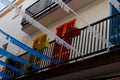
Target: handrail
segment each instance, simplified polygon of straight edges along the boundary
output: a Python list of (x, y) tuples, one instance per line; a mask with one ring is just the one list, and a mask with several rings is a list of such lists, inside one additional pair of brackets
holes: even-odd
[[(90, 24), (92, 26), (96, 24), (106, 20), (114, 17), (120, 15), (120, 13), (117, 13), (117, 14), (110, 16), (109, 16), (105, 18), (95, 22)], [(82, 30), (88, 27), (89, 26), (85, 26), (85, 27), (79, 29)], [(29, 52), (26, 52), (20, 55), (18, 56), (21, 56), (28, 53)], [(55, 42), (55, 40), (49, 42), (50, 44)], [(64, 38), (64, 37), (65, 36), (61, 37)]]

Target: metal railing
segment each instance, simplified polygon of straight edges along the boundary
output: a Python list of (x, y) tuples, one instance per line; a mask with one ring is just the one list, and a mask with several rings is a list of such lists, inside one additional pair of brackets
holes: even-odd
[[(91, 33), (87, 30), (87, 26), (81, 29), (80, 30), (80, 35), (78, 36), (74, 36), (76, 37), (69, 38), (72, 41), (70, 41), (72, 46), (76, 48), (77, 49), (79, 53), (75, 52), (76, 51), (66, 49), (66, 48), (61, 45), (58, 44), (54, 41), (50, 42), (50, 43), (49, 47), (44, 49), (43, 54), (44, 54), (58, 60), (62, 63), (71, 63), (71, 61), (77, 61), (77, 60), (82, 58), (88, 56), (96, 54), (103, 52), (107, 50), (107, 45), (99, 40), (93, 36), (93, 33)], [(108, 17), (101, 20), (90, 25), (92, 26), (92, 27), (104, 37), (108, 40), (110, 39), (111, 43), (112, 43), (116, 46), (118, 46), (120, 43), (120, 26), (119, 28), (120, 22), (119, 22), (120, 17), (120, 13), (118, 14), (117, 14), (113, 16)], [(50, 66), (55, 66), (50, 61), (46, 61), (41, 59), (41, 64), (39, 66), (43, 69), (48, 69), (46, 70), (50, 69)], [(29, 56), (31, 55), (27, 53), (26, 54), (19, 56), (25, 59)], [(114, 30), (111, 29), (112, 26), (116, 26), (117, 30), (117, 34)], [(22, 65), (20, 68), (24, 70), (25, 72), (25, 70), (27, 65)], [(65, 37), (64, 37), (63, 38), (65, 41), (66, 39)], [(68, 38), (67, 38), (68, 43), (69, 42)], [(26, 71), (26, 72), (30, 72), (28, 71)], [(117, 20), (117, 25), (116, 23)], [(55, 46), (56, 45), (58, 46)]]

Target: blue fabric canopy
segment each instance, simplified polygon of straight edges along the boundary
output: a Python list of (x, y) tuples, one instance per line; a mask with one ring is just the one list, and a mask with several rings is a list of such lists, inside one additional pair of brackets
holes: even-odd
[(1, 72), (0, 71), (0, 76), (3, 78), (10, 80), (12, 80), (12, 76), (10, 76)]
[(1, 30), (0, 31), (1, 33), (5, 35), (7, 40), (11, 40), (9, 41), (11, 42), (24, 50), (37, 57), (40, 58), (47, 60), (49, 60), (56, 64), (60, 64), (60, 62), (56, 60), (45, 55), (40, 52), (37, 51), (27, 46), (21, 42), (17, 40), (8, 34)]
[(2, 55), (7, 57), (15, 61), (16, 61), (26, 64), (32, 65), (35, 70), (40, 70), (40, 67), (37, 66), (27, 61), (16, 56), (9, 52), (5, 50), (0, 48), (0, 54), (2, 54)]
[(25, 72), (11, 65), (4, 62), (0, 60), (0, 64), (13, 70), (14, 71), (15, 71), (21, 74), (25, 74), (23, 73)]

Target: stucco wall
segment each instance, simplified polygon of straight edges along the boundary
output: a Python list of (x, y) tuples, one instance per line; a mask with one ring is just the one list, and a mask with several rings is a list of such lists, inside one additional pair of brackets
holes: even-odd
[[(83, 8), (78, 10), (77, 13), (79, 13), (80, 16), (89, 24), (90, 24), (97, 21), (102, 19), (108, 16), (109, 16), (110, 11), (109, 4), (109, 0), (103, 0), (98, 2), (92, 3)], [(77, 21), (76, 26), (80, 28), (85, 27), (87, 24), (82, 21), (83, 20), (79, 18), (73, 14), (71, 15), (70, 15), (60, 20), (59, 20), (55, 23), (49, 26), (52, 28), (49, 28), (53, 31), (55, 31), (55, 28), (62, 24), (63, 23), (75, 18), (77, 19)], [(53, 26), (55, 27), (52, 27)]]

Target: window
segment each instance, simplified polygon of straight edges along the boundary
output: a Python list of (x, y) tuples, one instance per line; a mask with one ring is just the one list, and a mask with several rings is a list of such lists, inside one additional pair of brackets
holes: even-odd
[(33, 16), (37, 14), (49, 6), (53, 3), (52, 0), (39, 0), (26, 9), (26, 13), (31, 16)]
[[(0, 3), (0, 12), (4, 10), (7, 6), (2, 3)], [(16, 0), (9, 0), (10, 2), (14, 2)]]
[[(0, 1), (0, 18), (1, 18), (12, 10), (12, 9), (5, 9), (7, 6), (4, 5), (4, 4), (1, 3)], [(24, 2), (25, 0), (8, 0), (12, 2), (16, 2), (14, 3), (15, 6), (19, 6), (22, 2)], [(13, 9), (14, 9), (14, 8)], [(4, 11), (3, 10), (4, 10)]]
[[(8, 43), (6, 43), (1, 47), (5, 50), (6, 50), (8, 46)], [(4, 56), (0, 54), (0, 58), (2, 58)]]
[(6, 50), (8, 46), (8, 43), (7, 43), (3, 45), (3, 49)]

